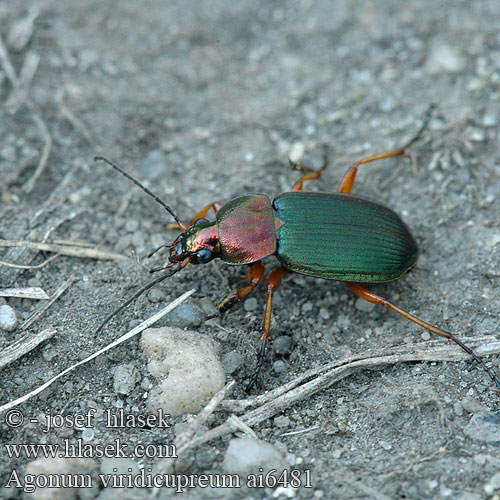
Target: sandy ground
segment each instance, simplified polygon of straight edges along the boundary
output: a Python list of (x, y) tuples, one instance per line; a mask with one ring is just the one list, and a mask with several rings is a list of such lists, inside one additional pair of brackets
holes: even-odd
[[(5, 66), (0, 74), (1, 93), (0, 124), (0, 239), (9, 240), (84, 241), (132, 257), (124, 263), (60, 256), (41, 269), (21, 271), (0, 266), (0, 288), (40, 286), (51, 295), (74, 275), (76, 281), (27, 331), (34, 333), (50, 327), (58, 331), (52, 339), (2, 370), (1, 403), (19, 396), (113, 340), (190, 287), (198, 289), (189, 303), (205, 309), (244, 282), (245, 269), (215, 261), (205, 266), (190, 267), (138, 300), (97, 337), (92, 333), (105, 316), (151, 278), (136, 259), (151, 267), (161, 264), (161, 257), (143, 261), (150, 250), (175, 238), (176, 232), (162, 228), (169, 219), (156, 203), (110, 169), (93, 163), (94, 154), (106, 154), (155, 190), (185, 220), (207, 203), (253, 191), (273, 196), (290, 188), (298, 174), (288, 167), (288, 157), (305, 152), (303, 160), (319, 167), (321, 144), (330, 144), (332, 163), (322, 179), (309, 188), (334, 192), (348, 165), (362, 157), (400, 147), (417, 129), (430, 102), (439, 106), (423, 139), (412, 148), (410, 157), (368, 165), (359, 175), (354, 192), (382, 201), (402, 215), (422, 249), (416, 269), (400, 281), (373, 288), (414, 313), (468, 338), (498, 335), (500, 260), (500, 168), (498, 147), (500, 96), (500, 3), (496, 0), (476, 2), (324, 1), (254, 2), (63, 1), (35, 0), (29, 4), (39, 9), (28, 45), (16, 47), (9, 29), (28, 12), (24, 1), (0, 4), (0, 33), (18, 76), (24, 63), (36, 71), (16, 96)], [(359, 371), (253, 427), (257, 436), (287, 453), (294, 469), (311, 471), (312, 487), (287, 492), (294, 498), (456, 498), (472, 500), (500, 494), (500, 437), (499, 395), (485, 374), (469, 358), (455, 361), (399, 363), (374, 370)], [(296, 276), (288, 277), (274, 298), (273, 333), (293, 339), (286, 356), (269, 351), (255, 394), (279, 387), (308, 369), (346, 356), (436, 340), (394, 313), (379, 307), (367, 311), (341, 283)], [(94, 407), (144, 411), (144, 384), (150, 379), (138, 339), (134, 339), (69, 375), (20, 408), (26, 418), (58, 413), (77, 414)], [(256, 298), (220, 319), (193, 328), (219, 342), (222, 356), (236, 351), (243, 359), (233, 375), (238, 385), (232, 397), (246, 399), (242, 389), (254, 366), (265, 299), (263, 286), (252, 297)], [(2, 422), (0, 444), (54, 442), (82, 436), (76, 429), (44, 434), (38, 424), (9, 427)], [(194, 450), (186, 474), (219, 473), (230, 435), (209, 442)], [(96, 424), (96, 441), (174, 439), (160, 430), (133, 429), (122, 435)], [(139, 383), (125, 396), (113, 391), (113, 369), (130, 362), (139, 374)], [(211, 493), (214, 498), (285, 498), (271, 489)], [(52, 254), (31, 251), (23, 255), (2, 250), (0, 260), (35, 265)], [(2, 448), (0, 470), (3, 485), (13, 469), (23, 471), (28, 458), (9, 458)], [(23, 321), (40, 305), (34, 300), (7, 299)], [(489, 438), (463, 432), (472, 419), (489, 418)], [(46, 166), (30, 191), (29, 183), (51, 138)], [(23, 334), (18, 330), (0, 335), (1, 349)], [(206, 424), (209, 428), (223, 422), (229, 414), (219, 410)], [(490, 356), (486, 363), (499, 370), (499, 356)], [(0, 491), (1, 498), (17, 498), (13, 489)], [(207, 498), (206, 493), (193, 491), (192, 498)]]

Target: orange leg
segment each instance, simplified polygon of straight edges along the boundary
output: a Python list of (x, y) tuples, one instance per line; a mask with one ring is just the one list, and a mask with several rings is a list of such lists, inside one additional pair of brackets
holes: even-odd
[(253, 263), (247, 273), (246, 279), (249, 285), (239, 288), (233, 293), (226, 297), (218, 306), (219, 313), (222, 313), (228, 310), (232, 307), (253, 290), (261, 281), (263, 277), (265, 269), (261, 261)]
[(248, 394), (255, 384), (255, 383), (264, 361), (267, 344), (271, 339), (271, 323), (272, 301), (273, 293), (278, 289), (287, 273), (286, 269), (280, 266), (272, 271), (267, 281), (267, 295), (265, 315), (261, 339), (261, 347), (258, 355), (258, 359), (256, 367), (250, 381), (245, 390)]
[(391, 157), (402, 156), (406, 154), (406, 148), (400, 149), (368, 157), (359, 161), (350, 167), (344, 176), (338, 188), (338, 192), (345, 193), (351, 193), (352, 188), (354, 184), (358, 166), (378, 160)]
[(290, 161), (290, 165), (291, 165), (293, 169), (298, 170), (304, 172), (304, 173), (295, 183), (292, 188), (292, 191), (301, 191), (303, 188), (303, 182), (306, 180), (316, 180), (320, 178), (328, 165), (328, 146), (324, 145), (323, 148), (323, 166), (318, 170), (313, 170), (306, 166)]
[(472, 350), (464, 344), (451, 333), (428, 323), (414, 316), (388, 301), (387, 299), (370, 291), (359, 284), (355, 283), (346, 283), (349, 288), (358, 296), (370, 302), (388, 307), (394, 311), (425, 329), (440, 336), (444, 337), (454, 342), (473, 358), (477, 363), (478, 362), (499, 389), (500, 389), (500, 382), (493, 371), (488, 368), (482, 359), (475, 354)]
[(206, 216), (210, 209), (214, 209), (213, 210), (215, 214), (221, 208), (222, 204), (219, 202), (214, 202), (207, 205), (201, 210), (191, 219), (189, 223), (183, 223), (183, 227), (176, 223), (171, 223), (166, 226), (169, 229), (180, 229), (184, 231), (193, 225), (195, 221)]
[(422, 125), (415, 136), (407, 143), (402, 148), (372, 156), (362, 159), (350, 167), (344, 176), (338, 188), (338, 192), (345, 193), (351, 193), (354, 184), (358, 166), (379, 160), (392, 157), (403, 156), (405, 155), (409, 147), (415, 143), (422, 135), (427, 127), (433, 112), (436, 106), (432, 105), (427, 109)]

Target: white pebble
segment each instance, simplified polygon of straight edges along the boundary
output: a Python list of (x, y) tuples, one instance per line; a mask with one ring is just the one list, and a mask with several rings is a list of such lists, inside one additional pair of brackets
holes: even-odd
[(175, 416), (198, 412), (207, 404), (211, 397), (223, 387), (225, 382), (224, 370), (218, 355), (218, 346), (209, 338), (195, 332), (187, 331), (172, 327), (146, 329), (142, 334), (141, 345), (148, 359), (148, 371), (159, 380), (159, 384), (151, 390), (148, 399), (148, 406), (151, 412), (161, 408), (170, 415)]
[(0, 329), (7, 331), (14, 331), (18, 324), (18, 320), (16, 311), (11, 307), (7, 305), (0, 305)]
[(264, 474), (271, 469), (276, 469), (277, 477), (283, 470), (288, 468), (287, 462), (274, 446), (266, 442), (247, 437), (242, 438), (236, 438), (231, 440), (225, 454), (223, 462), (223, 468), (227, 473), (238, 474), (245, 476), (252, 473), (263, 473), (258, 470), (262, 468)]
[[(91, 490), (95, 492), (93, 496), (87, 487), (86, 492), (89, 498), (93, 498), (97, 493), (100, 485), (95, 476), (98, 470), (97, 463), (90, 459), (78, 458), (65, 458), (61, 457), (49, 458), (41, 457), (27, 464), (26, 469), (26, 476), (31, 475), (37, 476), (58, 475), (64, 475), (73, 476), (85, 474), (90, 474), (94, 476)], [(75, 500), (79, 497), (79, 488), (38, 488), (28, 497), (36, 500)]]
[(427, 71), (432, 74), (449, 73), (454, 73), (462, 71), (466, 65), (466, 60), (457, 48), (449, 45), (443, 44), (444, 45), (434, 46), (429, 55), (426, 63)]

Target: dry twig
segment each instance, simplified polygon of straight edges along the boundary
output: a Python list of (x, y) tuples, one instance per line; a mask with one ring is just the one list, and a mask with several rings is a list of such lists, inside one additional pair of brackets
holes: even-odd
[(29, 333), (26, 334), (0, 352), (0, 369), (1, 369), (31, 351), (41, 343), (53, 337), (57, 332), (57, 330), (53, 328), (47, 328), (35, 334)]
[[(468, 355), (439, 341), (435, 341), (397, 347), (359, 356), (346, 358), (309, 370), (295, 379), (271, 392), (251, 399), (233, 401), (229, 400), (222, 401), (221, 405), (224, 409), (232, 411), (245, 411), (248, 407), (257, 405), (256, 409), (244, 413), (240, 418), (244, 423), (251, 427), (267, 419), (288, 408), (297, 402), (303, 400), (324, 389), (354, 372), (360, 370), (407, 362), (428, 361), (450, 361), (468, 359)], [(233, 432), (232, 420), (228, 419), (225, 423), (214, 428), (195, 438), (185, 445), (182, 450), (184, 454), (206, 442)], [(500, 353), (500, 343), (494, 336), (474, 339), (463, 339), (482, 356)]]

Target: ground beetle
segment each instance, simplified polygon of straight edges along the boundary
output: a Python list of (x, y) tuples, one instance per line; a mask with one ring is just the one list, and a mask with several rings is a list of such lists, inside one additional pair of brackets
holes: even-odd
[[(261, 282), (264, 274), (263, 258), (275, 254), (281, 265), (270, 273), (267, 282), (267, 301), (257, 365), (246, 389), (247, 393), (254, 385), (263, 363), (267, 344), (271, 339), (270, 325), (273, 294), (288, 272), (295, 272), (315, 277), (343, 281), (356, 294), (367, 301), (388, 307), (427, 330), (453, 341), (481, 365), (500, 390), (500, 383), (496, 376), (476, 354), (451, 333), (423, 321), (393, 304), (385, 298), (365, 288), (364, 283), (382, 283), (399, 279), (416, 265), (418, 251), (417, 244), (406, 225), (396, 213), (380, 203), (351, 194), (358, 166), (381, 159), (405, 155), (408, 148), (421, 136), (430, 118), (430, 109), (417, 135), (402, 148), (365, 158), (350, 167), (341, 181), (337, 193), (303, 192), (303, 182), (320, 178), (328, 163), (326, 152), (323, 167), (318, 170), (312, 170), (297, 164), (291, 164), (303, 173), (290, 192), (281, 193), (272, 201), (263, 194), (248, 194), (235, 198), (222, 206), (215, 202), (206, 206), (188, 223), (183, 223), (168, 206), (153, 193), (113, 163), (102, 157), (94, 158), (106, 162), (148, 193), (174, 217), (176, 224), (169, 225), (184, 231), (168, 246), (170, 253), (167, 271), (141, 289), (103, 322), (99, 330), (115, 315), (148, 289), (191, 264), (206, 264), (216, 257), (231, 265), (249, 264), (246, 286), (239, 288), (218, 305), (219, 314), (228, 310)], [(210, 222), (204, 218), (211, 209), (216, 213), (216, 221)]]

